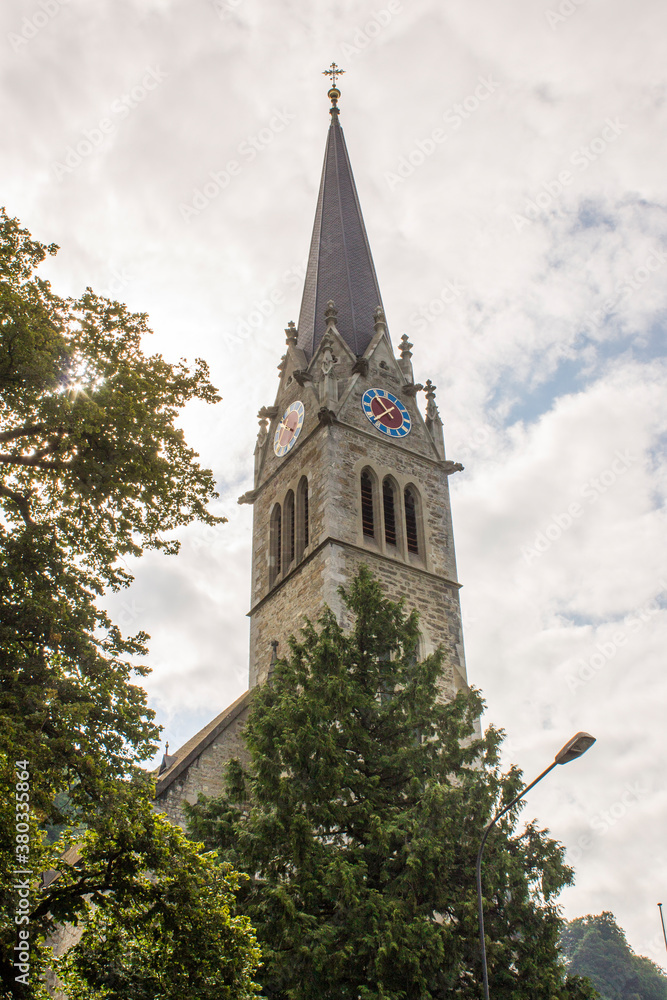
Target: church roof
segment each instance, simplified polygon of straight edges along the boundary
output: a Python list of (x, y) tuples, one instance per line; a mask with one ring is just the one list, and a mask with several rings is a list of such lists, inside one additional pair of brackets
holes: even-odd
[(374, 311), (382, 302), (379, 287), (343, 132), (338, 119), (338, 109), (334, 100), (316, 211), (298, 328), (298, 345), (310, 360), (325, 332), (324, 314), (329, 300), (333, 300), (337, 311), (337, 329), (355, 355), (363, 355), (374, 335)]
[(198, 732), (173, 755), (168, 758), (168, 766), (163, 770), (161, 766), (157, 773), (156, 790), (156, 799), (165, 793), (174, 780), (182, 774), (201, 754), (249, 705), (252, 692), (247, 690), (245, 693)]

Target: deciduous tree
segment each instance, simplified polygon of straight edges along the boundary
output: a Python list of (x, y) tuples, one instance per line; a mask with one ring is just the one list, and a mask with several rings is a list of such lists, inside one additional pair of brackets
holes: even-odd
[[(203, 880), (187, 905), (205, 914), (213, 896), (203, 891), (206, 862), (152, 819), (151, 793), (140, 764), (153, 754), (159, 732), (139, 681), (148, 671), (135, 659), (146, 653), (146, 633), (125, 637), (97, 603), (104, 590), (124, 587), (132, 580), (125, 560), (151, 547), (173, 555), (179, 548), (174, 531), (196, 520), (212, 525), (222, 521), (207, 506), (216, 495), (211, 471), (202, 468), (175, 421), (189, 401), (218, 402), (205, 361), (171, 363), (143, 349), (150, 335), (146, 317), (86, 290), (80, 298), (61, 298), (35, 270), (58, 247), (41, 244), (3, 210), (0, 214), (0, 772), (2, 807), (0, 828), (0, 982), (5, 990), (17, 990), (12, 950), (16, 942), (17, 868), (30, 869), (31, 989), (35, 995), (44, 957), (40, 942), (56, 920), (88, 920), (90, 900), (98, 894), (97, 928), (112, 911), (118, 920), (115, 941), (122, 940), (123, 915), (142, 905), (147, 871), (153, 871), (152, 893), (168, 885), (167, 845), (174, 847), (175, 880), (194, 865)], [(64, 849), (77, 844), (77, 866), (71, 870), (61, 859)], [(46, 889), (39, 886), (40, 872), (62, 870)], [(30, 829), (16, 835), (16, 820)], [(127, 866), (137, 869), (129, 881)]]

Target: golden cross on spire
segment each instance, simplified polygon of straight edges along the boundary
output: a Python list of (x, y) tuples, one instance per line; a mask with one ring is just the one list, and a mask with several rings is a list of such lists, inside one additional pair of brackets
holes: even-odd
[(331, 77), (331, 80), (333, 88), (337, 88), (337, 77), (345, 73), (345, 70), (339, 68), (335, 62), (332, 63), (329, 69), (323, 71), (323, 75), (327, 75)]

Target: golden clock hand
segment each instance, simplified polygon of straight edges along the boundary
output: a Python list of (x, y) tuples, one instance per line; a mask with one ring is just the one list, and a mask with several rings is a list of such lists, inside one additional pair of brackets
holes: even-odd
[[(392, 407), (387, 407), (385, 406), (382, 412), (378, 414), (374, 414), (375, 419), (378, 420), (387, 414), (392, 412)], [(382, 404), (382, 400), (378, 400)]]

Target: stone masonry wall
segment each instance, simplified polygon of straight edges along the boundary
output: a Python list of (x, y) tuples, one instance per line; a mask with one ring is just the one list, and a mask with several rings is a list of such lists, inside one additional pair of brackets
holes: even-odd
[(248, 758), (242, 732), (248, 713), (247, 709), (235, 718), (230, 724), (193, 762), (190, 766), (173, 781), (166, 791), (156, 799), (156, 808), (165, 814), (172, 823), (186, 829), (187, 825), (184, 802), (193, 804), (197, 801), (199, 793), (211, 797), (219, 795), (224, 791), (224, 766), (234, 757), (246, 762)]

